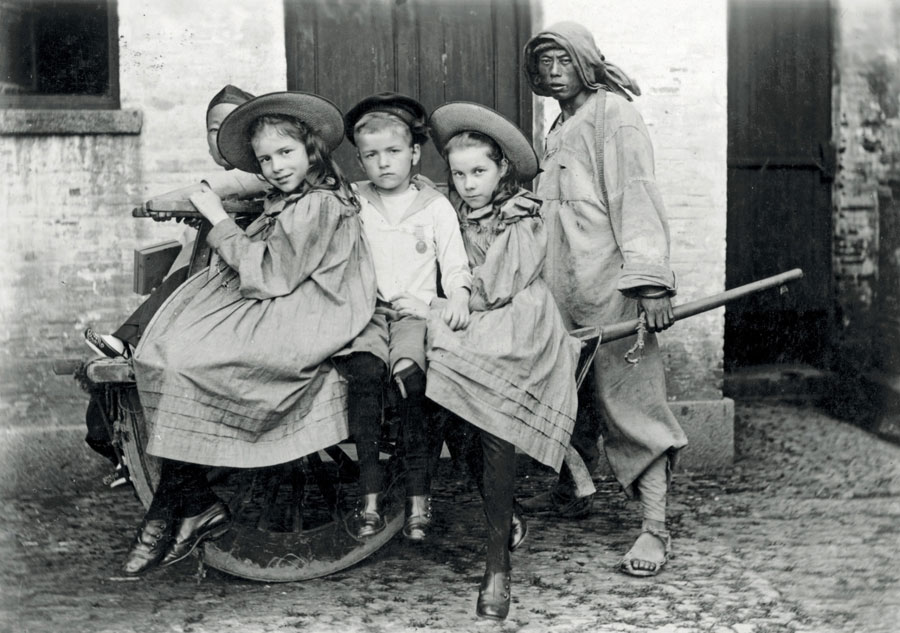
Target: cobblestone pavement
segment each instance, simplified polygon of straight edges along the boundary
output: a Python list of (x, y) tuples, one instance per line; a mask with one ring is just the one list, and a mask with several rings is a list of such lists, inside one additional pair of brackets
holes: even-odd
[[(57, 491), (4, 501), (0, 525), (0, 630), (26, 632), (278, 632), (291, 631), (336, 632), (375, 631), (634, 632), (638, 631), (740, 633), (819, 632), (889, 633), (900, 629), (900, 448), (806, 406), (759, 401), (737, 405), (737, 460), (734, 469), (716, 476), (679, 473), (674, 482), (670, 513), (675, 555), (661, 576), (641, 581), (614, 572), (615, 563), (637, 534), (638, 511), (609, 479), (600, 479), (593, 514), (583, 521), (562, 522), (533, 517), (527, 544), (513, 556), (513, 606), (508, 621), (497, 623), (475, 619), (474, 604), (482, 563), (482, 518), (473, 492), (448, 476), (437, 482), (435, 506), (438, 519), (429, 545), (417, 548), (397, 539), (360, 565), (323, 579), (292, 584), (263, 584), (237, 579), (207, 568), (202, 575), (194, 558), (134, 581), (119, 579), (117, 569), (142, 510), (126, 490)], [(519, 480), (521, 496), (543, 489), (550, 479), (544, 471), (529, 471)]]

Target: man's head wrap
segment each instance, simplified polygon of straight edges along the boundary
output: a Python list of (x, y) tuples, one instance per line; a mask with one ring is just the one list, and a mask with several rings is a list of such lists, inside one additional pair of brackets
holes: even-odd
[(254, 95), (248, 93), (233, 85), (229, 84), (220, 90), (210, 101), (207, 110), (207, 115), (214, 106), (222, 104), (229, 104), (240, 105), (254, 98)]
[(563, 49), (570, 55), (577, 72), (586, 89), (592, 91), (606, 89), (632, 101), (631, 93), (636, 96), (641, 94), (639, 87), (621, 68), (607, 61), (598, 48), (592, 34), (582, 25), (572, 22), (560, 22), (549, 27), (532, 37), (526, 45), (524, 50), (525, 72), (534, 93), (543, 96), (552, 96), (550, 89), (542, 84), (538, 68), (540, 53), (550, 49)]

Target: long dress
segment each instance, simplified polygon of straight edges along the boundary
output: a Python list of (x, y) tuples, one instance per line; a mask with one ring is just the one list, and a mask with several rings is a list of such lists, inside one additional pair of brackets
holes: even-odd
[(238, 467), (261, 467), (287, 462), (347, 438), (346, 386), (328, 359), (349, 346), (373, 316), (376, 293), (374, 266), (362, 232), (357, 206), (329, 191), (314, 190), (272, 201), (263, 214), (242, 232), (232, 220), (220, 222), (208, 235), (217, 255), (209, 268), (194, 275), (169, 298), (150, 323), (135, 353), (135, 372), (139, 393), (150, 431), (147, 452), (155, 456), (201, 464)]
[(475, 211), (463, 203), (457, 205), (464, 242), (473, 272), (473, 287), (470, 303), (471, 319), (467, 328), (453, 332), (433, 310), (428, 321), (428, 355), (427, 396), (474, 425), (510, 443), (543, 464), (559, 470), (572, 432), (577, 406), (575, 374), (580, 344), (569, 336), (553, 297), (541, 276), (547, 245), (538, 200), (523, 190), (496, 210), (491, 206)]

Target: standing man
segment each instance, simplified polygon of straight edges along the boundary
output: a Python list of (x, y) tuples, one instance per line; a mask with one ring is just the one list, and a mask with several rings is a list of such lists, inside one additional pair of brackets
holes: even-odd
[[(665, 520), (666, 495), (675, 455), (688, 441), (667, 405), (664, 368), (654, 332), (670, 327), (673, 317), (670, 297), (675, 294), (675, 277), (669, 265), (669, 233), (663, 203), (655, 180), (652, 146), (643, 120), (630, 101), (641, 90), (621, 69), (604, 60), (590, 32), (577, 23), (561, 22), (537, 34), (525, 46), (525, 69), (534, 94), (556, 98), (561, 110), (547, 137), (538, 194), (543, 199), (548, 233), (548, 251), (544, 274), (570, 327), (596, 326), (628, 320), (644, 315), (647, 331), (642, 352), (635, 336), (600, 346), (593, 364), (593, 378), (581, 397), (594, 403), (582, 403), (572, 442), (592, 471), (600, 458), (597, 446), (602, 421), (605, 453), (614, 474), (628, 495), (639, 498), (643, 513), (642, 532), (622, 561), (620, 571), (637, 576), (657, 575), (667, 561), (671, 543)], [(576, 498), (571, 474), (564, 468), (553, 490), (522, 503), (527, 512), (551, 512), (572, 518), (588, 514), (592, 497)]]

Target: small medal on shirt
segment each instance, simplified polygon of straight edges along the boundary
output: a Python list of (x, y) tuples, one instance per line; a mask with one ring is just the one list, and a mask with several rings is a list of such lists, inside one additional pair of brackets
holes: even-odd
[(415, 246), (416, 251), (420, 254), (424, 254), (426, 252), (427, 248), (425, 241), (425, 231), (424, 226), (418, 225), (415, 228), (415, 235), (417, 239), (417, 242)]

